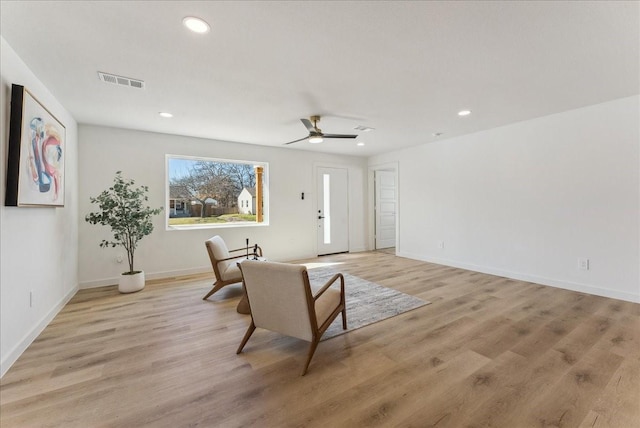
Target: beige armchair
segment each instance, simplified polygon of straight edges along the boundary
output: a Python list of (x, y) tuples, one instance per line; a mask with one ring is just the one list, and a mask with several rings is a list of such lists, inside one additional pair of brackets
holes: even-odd
[[(239, 354), (257, 327), (262, 328), (311, 342), (306, 363), (302, 372), (303, 377), (306, 373), (311, 360), (322, 335), (337, 316), (342, 313), (342, 328), (347, 329), (344, 283), (343, 274), (335, 274), (323, 287), (311, 288), (306, 266), (272, 262), (247, 260), (239, 264), (251, 313), (251, 323), (237, 351)], [(339, 278), (340, 282), (339, 287), (331, 287)]]
[[(224, 240), (217, 235), (205, 241), (206, 246), (214, 272), (216, 280), (213, 285), (213, 288), (202, 298), (205, 300), (217, 291), (227, 285), (242, 282), (242, 275), (237, 266), (237, 261), (250, 255), (262, 256), (262, 250), (259, 246), (247, 247), (232, 250), (228, 250)], [(231, 257), (231, 253), (238, 254)]]

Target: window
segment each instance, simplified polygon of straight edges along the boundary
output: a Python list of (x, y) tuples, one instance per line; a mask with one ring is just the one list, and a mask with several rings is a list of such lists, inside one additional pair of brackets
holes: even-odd
[[(167, 229), (181, 229), (211, 227), (230, 227), (263, 225), (268, 224), (268, 164), (264, 162), (245, 161), (166, 155), (167, 196), (166, 205)], [(253, 198), (253, 209), (249, 208), (252, 204), (248, 198)]]

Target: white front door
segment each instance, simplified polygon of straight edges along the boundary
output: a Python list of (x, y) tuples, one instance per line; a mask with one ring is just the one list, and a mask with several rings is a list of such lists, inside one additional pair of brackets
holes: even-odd
[(395, 247), (396, 243), (396, 182), (395, 184), (396, 175), (394, 171), (389, 171), (379, 170), (375, 172), (375, 245), (376, 249)]
[(338, 168), (318, 167), (316, 180), (317, 186), (317, 241), (318, 255), (324, 255), (349, 251), (348, 202), (348, 178), (347, 169)]

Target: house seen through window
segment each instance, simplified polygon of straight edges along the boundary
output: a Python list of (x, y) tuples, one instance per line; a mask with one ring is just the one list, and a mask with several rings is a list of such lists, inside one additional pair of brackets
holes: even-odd
[(223, 227), (244, 226), (268, 223), (268, 163), (262, 162), (242, 161), (167, 155), (167, 187), (168, 191), (166, 204), (167, 226), (172, 229), (179, 229), (197, 227)]

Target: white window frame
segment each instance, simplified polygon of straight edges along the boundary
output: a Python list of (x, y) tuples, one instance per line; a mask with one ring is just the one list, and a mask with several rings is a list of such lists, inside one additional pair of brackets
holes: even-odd
[[(170, 231), (204, 229), (233, 228), (252, 227), (260, 227), (269, 226), (269, 163), (263, 161), (241, 160), (217, 158), (197, 156), (166, 154), (165, 159), (165, 230)], [(206, 161), (222, 163), (228, 163), (245, 164), (255, 166), (259, 166), (263, 168), (262, 180), (263, 200), (263, 221), (259, 223), (257, 222), (238, 222), (220, 223), (189, 225), (169, 225), (170, 201), (170, 189), (169, 164), (171, 159), (178, 159), (190, 161)]]

